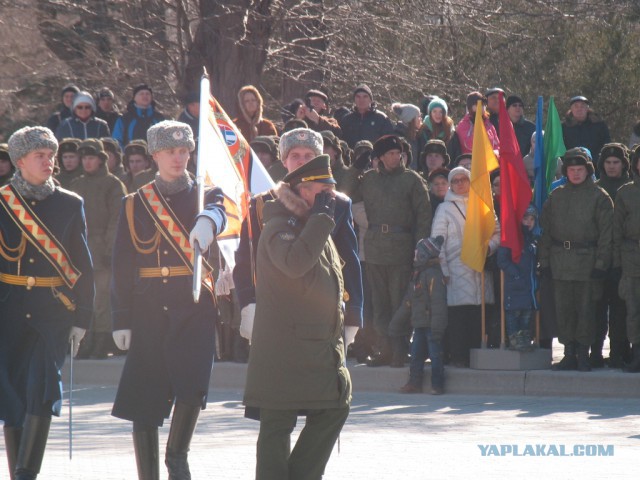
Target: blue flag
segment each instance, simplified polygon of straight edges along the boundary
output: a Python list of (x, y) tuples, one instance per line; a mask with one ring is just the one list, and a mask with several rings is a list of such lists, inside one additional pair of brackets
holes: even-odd
[(546, 171), (544, 152), (544, 145), (542, 129), (543, 105), (543, 97), (539, 95), (537, 104), (536, 125), (536, 133), (534, 159), (534, 172), (535, 176), (534, 187), (534, 196), (533, 203), (540, 214), (542, 210), (542, 207), (547, 198)]

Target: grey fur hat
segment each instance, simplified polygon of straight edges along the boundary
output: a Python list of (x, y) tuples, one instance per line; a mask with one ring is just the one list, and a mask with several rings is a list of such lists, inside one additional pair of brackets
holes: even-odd
[(187, 147), (191, 153), (195, 148), (195, 143), (193, 133), (191, 128), (188, 124), (171, 120), (165, 120), (154, 125), (148, 129), (147, 133), (148, 153), (151, 155), (159, 151), (174, 148)]
[(38, 126), (34, 127), (25, 127), (14, 132), (8, 140), (8, 148), (12, 163), (15, 165), (18, 160), (35, 150), (44, 148), (53, 150), (55, 156), (58, 149), (58, 143), (52, 131), (45, 127)]
[(314, 151), (315, 156), (323, 155), (323, 138), (321, 134), (312, 130), (305, 128), (298, 128), (289, 131), (283, 134), (280, 140), (279, 146), (280, 152), (280, 157), (283, 162), (285, 161), (290, 150), (296, 147), (304, 147), (309, 148)]

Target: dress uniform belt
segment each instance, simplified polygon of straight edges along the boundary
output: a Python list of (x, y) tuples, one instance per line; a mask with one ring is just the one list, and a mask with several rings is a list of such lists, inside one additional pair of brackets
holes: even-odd
[(561, 240), (553, 239), (551, 243), (555, 246), (560, 246), (567, 250), (574, 249), (580, 249), (593, 248), (597, 247), (597, 242), (593, 241), (583, 242), (566, 240), (562, 241)]
[(368, 224), (368, 230), (373, 230), (378, 231), (382, 233), (412, 233), (412, 229), (408, 227), (384, 224)]
[(188, 267), (184, 266), (165, 266), (163, 267), (143, 267), (138, 269), (138, 273), (140, 278), (159, 278), (179, 276), (188, 276), (194, 274)]
[(5, 273), (0, 273), (0, 282), (7, 284), (20, 286), (24, 286), (28, 289), (35, 287), (58, 287), (64, 285), (64, 280), (60, 277), (44, 277), (22, 276)]

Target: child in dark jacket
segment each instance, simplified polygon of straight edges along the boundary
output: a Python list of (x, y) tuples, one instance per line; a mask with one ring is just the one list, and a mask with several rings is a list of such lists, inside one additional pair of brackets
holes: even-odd
[(534, 206), (530, 205), (523, 216), (522, 225), (524, 243), (519, 262), (514, 264), (511, 248), (499, 247), (497, 254), (498, 267), (504, 272), (504, 306), (506, 321), (506, 331), (510, 350), (527, 351), (532, 348), (531, 321), (534, 312), (538, 307), (535, 294), (537, 288), (536, 269), (537, 240), (533, 232), (537, 219), (537, 212)]
[(439, 260), (440, 250), (444, 241), (442, 235), (435, 238), (425, 238), (419, 241), (416, 247), (414, 261), (414, 271), (406, 294), (400, 307), (390, 322), (389, 333), (391, 337), (399, 338), (406, 334), (404, 326), (410, 322), (413, 329), (413, 340), (411, 350), (410, 377), (408, 383), (399, 390), (403, 393), (422, 393), (424, 366), (428, 354), (431, 359), (431, 394), (436, 395), (442, 394), (444, 390), (443, 338), (447, 323), (447, 309), (446, 288)]

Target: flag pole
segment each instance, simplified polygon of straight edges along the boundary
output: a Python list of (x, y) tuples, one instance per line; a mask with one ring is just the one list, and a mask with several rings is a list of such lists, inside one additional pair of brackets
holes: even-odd
[(500, 304), (501, 308), (501, 341), (500, 345), (501, 349), (505, 349), (506, 345), (506, 336), (505, 329), (506, 319), (504, 305), (504, 271), (500, 269), (501, 300)]
[(74, 364), (75, 337), (72, 336), (70, 340), (71, 346), (71, 352), (69, 364), (69, 412), (68, 435), (68, 441), (69, 459), (72, 460), (73, 448), (73, 386)]
[(485, 293), (485, 272), (484, 269), (481, 273), (481, 348), (487, 348), (486, 333), (486, 316)]
[[(204, 138), (198, 138), (198, 149), (196, 165), (196, 178), (197, 200), (196, 211), (200, 214), (204, 208), (204, 163), (202, 160), (202, 153), (207, 150), (203, 149)], [(210, 83), (208, 74), (204, 66), (200, 84), (200, 96), (199, 131), (204, 131), (202, 123), (207, 122), (209, 118), (210, 108), (209, 100), (210, 94)], [(196, 242), (192, 247), (194, 251), (193, 283), (192, 290), (194, 303), (198, 303), (200, 297), (203, 273), (202, 253), (200, 247)]]

